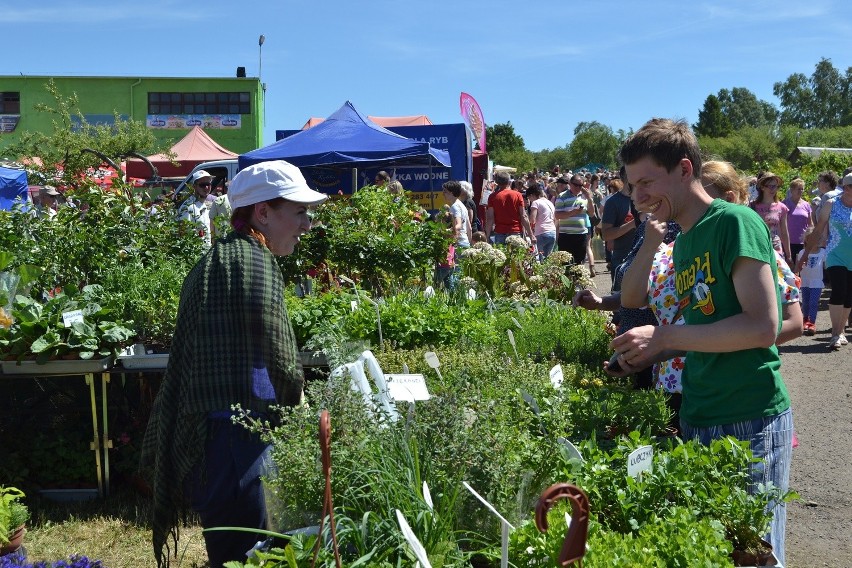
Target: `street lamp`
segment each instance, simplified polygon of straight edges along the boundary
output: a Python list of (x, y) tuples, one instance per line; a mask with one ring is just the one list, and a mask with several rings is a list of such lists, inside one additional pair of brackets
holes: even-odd
[(265, 41), (265, 35), (260, 35), (258, 40), (259, 50), (259, 64), (258, 77), (260, 81), (262, 78), (262, 46)]

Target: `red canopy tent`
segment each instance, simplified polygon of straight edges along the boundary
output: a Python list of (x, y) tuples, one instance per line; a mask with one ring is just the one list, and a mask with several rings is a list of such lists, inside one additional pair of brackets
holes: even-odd
[[(225, 149), (216, 142), (198, 126), (194, 126), (184, 137), (171, 148), (171, 152), (175, 154), (178, 166), (173, 166), (165, 154), (157, 154), (147, 157), (156, 168), (160, 177), (185, 177), (196, 165), (207, 161), (237, 158), (238, 154)], [(142, 160), (130, 159), (127, 163), (127, 175), (132, 177), (151, 178), (150, 168)]]

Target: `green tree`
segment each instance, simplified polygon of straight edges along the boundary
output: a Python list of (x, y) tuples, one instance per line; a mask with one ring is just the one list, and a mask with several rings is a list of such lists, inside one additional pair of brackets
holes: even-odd
[(697, 136), (701, 137), (705, 136), (710, 137), (721, 137), (729, 135), (732, 131), (732, 127), (729, 119), (722, 111), (722, 106), (719, 98), (711, 94), (705, 101), (703, 109), (699, 111), (698, 122), (692, 126)]
[(780, 157), (779, 148), (771, 127), (766, 126), (761, 128), (746, 127), (733, 132), (730, 136), (719, 138), (704, 137), (699, 140), (703, 155), (707, 159), (722, 159), (731, 162), (737, 169), (742, 170), (754, 171), (760, 164), (777, 161)]
[(852, 67), (847, 68), (845, 76), (831, 63), (830, 59), (823, 58), (817, 63), (810, 79), (801, 73), (794, 73), (782, 82), (776, 82), (773, 86), (773, 93), (780, 99), (781, 109), (780, 122), (805, 128), (825, 128), (852, 125)]
[(737, 129), (748, 127), (758, 127), (776, 124), (778, 116), (778, 111), (772, 104), (759, 99), (748, 89), (741, 87), (735, 87), (731, 90), (721, 89), (717, 96), (720, 103), (722, 112), (728, 119), (732, 128)]
[[(521, 166), (512, 160), (516, 160), (526, 152), (524, 141), (522, 137), (516, 133), (514, 128), (510, 121), (504, 124), (500, 123), (490, 126), (486, 126), (486, 136), (489, 158), (495, 162), (504, 165), (509, 165), (520, 168)], [(532, 163), (531, 155), (528, 162)]]
[(61, 185), (76, 185), (88, 169), (105, 163), (104, 157), (117, 161), (134, 153), (147, 154), (164, 151), (144, 122), (123, 120), (116, 113), (114, 125), (90, 125), (79, 109), (77, 94), (63, 95), (51, 79), (44, 87), (54, 99), (54, 105), (37, 104), (35, 111), (49, 113), (54, 116), (52, 133), (24, 132), (19, 141), (3, 150), (4, 157), (13, 160), (35, 157), (41, 158), (42, 165), (30, 168), (37, 171), (47, 180), (57, 179)]
[(569, 167), (575, 169), (591, 162), (603, 164), (612, 170), (616, 164), (616, 156), (620, 146), (620, 140), (613, 132), (611, 128), (596, 121), (578, 123), (574, 130), (574, 138), (568, 147)]

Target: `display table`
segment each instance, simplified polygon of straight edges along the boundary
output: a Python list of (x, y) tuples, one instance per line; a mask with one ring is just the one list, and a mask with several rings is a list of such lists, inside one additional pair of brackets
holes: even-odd
[[(112, 357), (98, 360), (85, 360), (51, 361), (41, 366), (33, 361), (24, 361), (20, 363), (6, 361), (2, 362), (2, 379), (30, 379), (38, 377), (51, 378), (77, 378), (82, 377), (89, 389), (93, 437), (89, 447), (95, 454), (96, 475), (98, 486), (98, 492), (101, 497), (107, 496), (109, 492), (109, 458), (108, 449), (113, 446), (108, 434), (107, 384), (110, 380), (109, 369), (112, 363)], [(100, 374), (102, 405), (102, 430), (99, 426), (95, 381), (95, 374)]]
[[(162, 375), (166, 370), (159, 358), (137, 358), (129, 365), (124, 365), (125, 361), (121, 359), (114, 365), (114, 360), (110, 357), (104, 359), (86, 360), (50, 361), (42, 366), (32, 361), (23, 361), (19, 364), (14, 361), (3, 361), (0, 365), (0, 381), (30, 379), (73, 380), (82, 378), (88, 388), (88, 401), (86, 405), (91, 416), (92, 436), (89, 447), (95, 454), (95, 472), (98, 485), (98, 496), (103, 497), (109, 496), (110, 484), (110, 457), (109, 450), (113, 448), (113, 441), (109, 433), (109, 400), (107, 394), (107, 387), (113, 375), (134, 375), (155, 374)], [(141, 361), (150, 362), (152, 366), (143, 366)], [(98, 402), (98, 390), (100, 390), (100, 404)], [(100, 389), (96, 387), (100, 381)]]

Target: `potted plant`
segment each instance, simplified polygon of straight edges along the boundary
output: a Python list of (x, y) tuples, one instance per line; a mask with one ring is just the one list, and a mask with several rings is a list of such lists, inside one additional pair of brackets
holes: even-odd
[(14, 487), (0, 486), (0, 557), (18, 550), (21, 546), (25, 530), (25, 523), (30, 517), (29, 508), (19, 500), (24, 497), (24, 492)]

